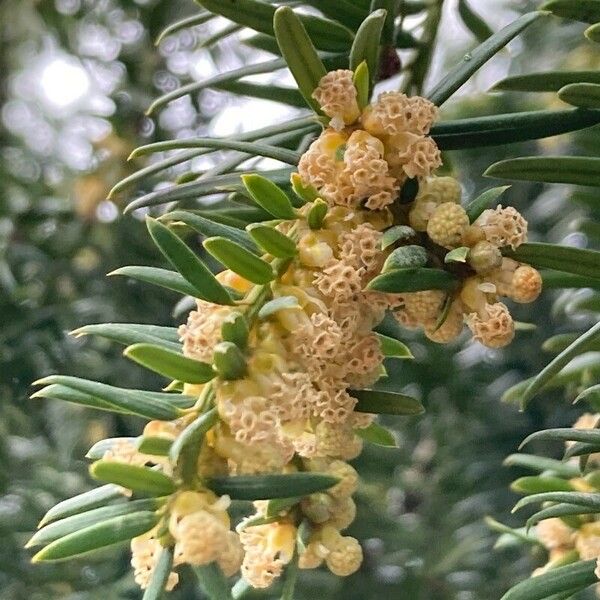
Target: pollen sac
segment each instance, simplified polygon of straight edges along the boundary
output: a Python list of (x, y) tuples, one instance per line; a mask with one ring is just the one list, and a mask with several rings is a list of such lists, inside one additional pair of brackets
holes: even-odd
[(469, 221), (465, 209), (460, 206), (451, 202), (447, 202), (438, 206), (433, 212), (427, 224), (427, 233), (430, 239), (435, 243), (446, 248), (454, 248), (460, 245), (463, 234), (469, 225)]
[(527, 222), (519, 212), (512, 207), (508, 207), (504, 208), (499, 204), (496, 209), (487, 209), (477, 219), (474, 224), (482, 229), (486, 240), (498, 247), (510, 246), (514, 249), (527, 240)]
[(313, 93), (313, 97), (318, 103), (325, 114), (331, 118), (330, 125), (335, 129), (342, 129), (347, 125), (354, 123), (360, 115), (360, 111), (357, 100), (357, 91), (353, 81), (353, 72), (349, 70), (344, 70), (340, 69), (326, 74), (319, 82), (318, 86)]
[[(437, 108), (426, 99), (417, 97), (411, 98), (396, 92), (384, 92), (373, 104), (366, 107), (358, 120), (355, 89), (349, 71), (336, 71), (323, 78), (314, 93), (324, 112), (331, 117), (330, 125), (300, 159), (299, 172), (303, 185), (314, 187), (328, 204), (355, 208), (363, 206), (371, 210), (380, 210), (394, 202), (399, 196), (405, 182), (411, 181), (416, 193), (421, 178), (428, 177), (441, 165), (441, 153), (428, 133), (437, 115)], [(358, 128), (347, 126), (359, 120)]]

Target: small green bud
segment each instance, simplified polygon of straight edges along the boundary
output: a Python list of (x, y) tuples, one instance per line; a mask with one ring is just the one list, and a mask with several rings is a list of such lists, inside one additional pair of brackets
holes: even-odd
[(311, 230), (315, 230), (319, 229), (323, 226), (323, 221), (327, 213), (328, 207), (327, 203), (323, 200), (321, 198), (317, 198), (314, 202), (308, 214), (307, 219), (308, 224)]
[(502, 262), (502, 255), (500, 250), (494, 245), (487, 241), (480, 241), (471, 248), (468, 254), (467, 261), (470, 266), (478, 273), (486, 273), (501, 266)]
[(234, 343), (226, 341), (220, 343), (215, 346), (213, 356), (213, 368), (222, 379), (227, 380), (233, 380), (242, 378), (245, 374), (247, 369), (246, 361), (240, 349)]
[(318, 197), (318, 193), (316, 189), (311, 185), (304, 185), (300, 176), (299, 173), (293, 173), (290, 178), (291, 185), (293, 190), (296, 195), (306, 203), (314, 201)]
[(248, 340), (249, 332), (248, 326), (245, 318), (243, 314), (239, 312), (232, 312), (223, 319), (221, 330), (221, 337), (224, 342), (230, 342), (241, 348), (245, 348)]
[(303, 513), (314, 523), (325, 523), (330, 517), (333, 500), (328, 494), (322, 492), (313, 494), (303, 499), (301, 503)]
[(600, 490), (600, 472), (598, 471), (594, 471), (586, 475), (584, 479), (585, 479), (586, 483), (587, 483), (593, 487), (598, 490)]

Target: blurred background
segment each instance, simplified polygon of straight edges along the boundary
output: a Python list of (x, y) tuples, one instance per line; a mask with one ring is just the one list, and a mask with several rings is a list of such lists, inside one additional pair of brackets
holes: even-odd
[[(131, 321), (171, 325), (186, 319), (176, 294), (105, 275), (123, 264), (161, 265), (157, 252), (150, 244), (140, 214), (121, 215), (123, 204), (188, 171), (203, 172), (224, 159), (219, 153), (194, 159), (107, 199), (111, 186), (148, 163), (127, 163), (127, 155), (140, 143), (201, 135), (225, 136), (290, 118), (300, 111), (291, 106), (210, 89), (174, 101), (151, 119), (143, 114), (154, 98), (191, 81), (199, 81), (227, 70), (274, 57), (243, 42), (247, 36), (219, 17), (166, 37), (156, 47), (154, 41), (166, 26), (198, 11), (192, 0), (3, 0), (0, 4), (0, 542), (0, 600), (141, 598), (130, 574), (128, 551), (119, 549), (64, 565), (31, 566), (23, 545), (43, 513), (57, 501), (90, 488), (84, 455), (91, 444), (102, 437), (138, 434), (140, 422), (112, 415), (107, 416), (71, 405), (29, 400), (31, 381), (53, 372), (78, 375), (125, 387), (158, 386), (145, 371), (122, 360), (119, 349), (102, 340), (75, 339), (66, 333), (86, 323)], [(357, 463), (365, 481), (358, 495), (359, 516), (349, 532), (363, 541), (366, 559), (359, 573), (342, 581), (319, 572), (302, 573), (298, 598), (495, 599), (540, 563), (517, 548), (493, 549), (497, 536), (482, 520), (487, 515), (519, 526), (522, 520), (508, 515), (516, 497), (507, 487), (518, 472), (501, 465), (527, 433), (544, 427), (569, 425), (578, 414), (557, 393), (542, 395), (525, 414), (499, 401), (504, 389), (539, 370), (552, 356), (541, 351), (543, 340), (558, 332), (579, 330), (597, 318), (598, 300), (585, 291), (546, 292), (538, 303), (519, 307), (517, 316), (525, 325), (509, 348), (496, 352), (465, 342), (442, 348), (417, 335), (405, 335), (417, 360), (389, 366), (410, 392), (424, 399), (428, 414), (417, 419), (388, 419), (385, 423), (397, 432), (398, 449), (367, 447)], [(543, 108), (559, 102), (544, 94), (489, 94), (488, 88), (506, 75), (558, 68), (598, 69), (600, 59), (581, 34), (585, 26), (556, 21), (531, 28), (496, 57), (443, 109), (445, 119)], [(531, 239), (598, 248), (598, 202), (584, 192), (563, 186), (516, 184), (505, 199), (523, 212), (530, 222)], [(488, 165), (505, 157), (539, 153), (598, 153), (600, 131), (596, 128), (578, 134), (530, 143), (447, 154), (445, 167), (462, 181), (466, 199), (493, 184), (480, 176)], [(431, 35), (417, 89), (430, 85), (477, 42), (460, 20), (455, 0), (433, 0), (429, 5), (443, 8), (435, 45)], [(471, 0), (471, 4), (495, 31), (535, 5), (523, 0)], [(418, 38), (427, 28), (427, 10), (407, 18), (405, 30)], [(253, 76), (247, 81), (291, 83), (284, 72)], [(174, 598), (202, 598), (185, 582)], [(403, 63), (415, 51), (398, 42)], [(397, 89), (399, 77), (387, 81), (381, 89)]]

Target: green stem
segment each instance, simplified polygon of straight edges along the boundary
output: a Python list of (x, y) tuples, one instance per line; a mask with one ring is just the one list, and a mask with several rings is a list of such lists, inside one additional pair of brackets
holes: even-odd
[[(247, 321), (248, 327), (251, 328), (257, 317), (258, 313), (264, 304), (271, 296), (271, 283), (262, 286), (258, 286), (252, 289), (245, 302), (248, 306), (245, 314)], [(286, 258), (275, 259), (270, 263), (276, 275), (276, 279), (280, 278), (285, 272), (289, 266), (292, 259)], [(287, 235), (294, 241), (296, 241), (296, 226), (294, 223)]]
[(251, 591), (252, 589), (249, 583), (245, 579), (241, 578), (233, 585), (232, 591), (232, 596), (234, 600), (240, 600), (245, 597), (247, 593)]
[(293, 600), (295, 587), (298, 575), (299, 566), (298, 565), (298, 551), (296, 547), (292, 559), (286, 568), (281, 598), (281, 600)]
[(216, 563), (213, 562), (206, 566), (192, 567), (197, 577), (200, 587), (206, 596), (211, 600), (233, 600), (230, 587), (226, 577)]
[(155, 568), (152, 577), (150, 584), (144, 593), (142, 600), (159, 600), (163, 596), (173, 563), (173, 548), (164, 547), (161, 551)]
[(271, 289), (270, 284), (265, 284), (267, 285), (258, 286), (252, 289), (246, 300), (248, 304), (245, 314), (249, 330), (251, 328), (256, 319), (260, 309), (271, 296)]

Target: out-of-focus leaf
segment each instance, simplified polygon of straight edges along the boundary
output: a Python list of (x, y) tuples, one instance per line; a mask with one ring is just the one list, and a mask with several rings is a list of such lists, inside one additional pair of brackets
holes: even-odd
[(579, 394), (575, 400), (575, 403), (582, 401), (595, 401), (600, 400), (600, 384), (597, 384), (586, 389)]
[(150, 419), (171, 420), (180, 417), (180, 412), (176, 406), (168, 403), (167, 399), (171, 394), (164, 394), (159, 397), (140, 390), (131, 390), (112, 386), (71, 376), (53, 375), (41, 379), (35, 384), (50, 385), (55, 384), (73, 389), (98, 399), (105, 404), (111, 405), (122, 411)]
[(542, 243), (524, 243), (515, 250), (504, 249), (503, 254), (518, 261), (526, 263), (538, 268), (544, 268), (553, 269), (595, 279), (600, 279), (600, 251)]
[(379, 57), (381, 42), (381, 38), (388, 11), (384, 9), (378, 9), (371, 13), (362, 23), (358, 29), (350, 53), (350, 69), (356, 71), (363, 60), (366, 64), (371, 84), (376, 80), (379, 69)]
[(551, 505), (535, 513), (527, 519), (526, 526), (530, 528), (545, 519), (575, 515), (594, 514), (600, 511), (598, 508), (585, 507), (573, 504), (560, 503), (560, 504)]
[(413, 268), (409, 269), (396, 269), (380, 275), (371, 280), (367, 286), (369, 290), (393, 293), (411, 292), (435, 289), (450, 290), (456, 287), (458, 281), (453, 275), (446, 271), (440, 269), (418, 268)]
[(585, 32), (585, 36), (591, 41), (595, 43), (600, 43), (600, 22), (590, 26)]
[(574, 442), (568, 446), (565, 450), (563, 458), (565, 460), (575, 457), (585, 457), (589, 455), (600, 451), (600, 444), (598, 443)]
[(138, 325), (126, 323), (105, 323), (84, 326), (70, 333), (76, 337), (87, 335), (95, 335), (109, 339), (126, 345), (143, 342), (161, 345), (169, 349), (178, 351), (182, 345), (178, 342), (168, 340), (153, 334), (154, 326), (148, 325)]
[(543, 287), (546, 289), (561, 288), (584, 288), (588, 287), (596, 290), (600, 290), (600, 278), (579, 275), (557, 271), (542, 271)]
[(120, 275), (162, 287), (186, 295), (194, 297), (198, 294), (196, 288), (185, 279), (182, 275), (177, 272), (159, 268), (142, 266), (125, 266), (110, 272), (108, 276)]
[(217, 43), (222, 40), (240, 31), (243, 28), (239, 25), (233, 23), (228, 25), (206, 37), (200, 40), (197, 45), (198, 48), (209, 48)]
[(589, 343), (593, 341), (600, 333), (600, 323), (597, 323), (557, 356), (532, 379), (525, 390), (521, 398), (521, 406), (525, 407), (530, 399), (532, 398), (576, 356), (586, 349)]
[(516, 493), (527, 494), (534, 494), (547, 492), (564, 491), (572, 491), (576, 489), (568, 482), (564, 479), (556, 477), (549, 477), (550, 476), (530, 476), (522, 477), (512, 482), (510, 489)]
[[(197, 0), (203, 7), (212, 12), (223, 16), (232, 21), (253, 29), (258, 32), (274, 36), (274, 17), (276, 9), (273, 5), (257, 0)], [(352, 32), (338, 22), (311, 15), (301, 15), (300, 19), (315, 45), (322, 50), (333, 51), (343, 51), (349, 48), (353, 38)]]
[(523, 508), (532, 504), (542, 504), (548, 502), (567, 503), (600, 510), (600, 493), (563, 492), (546, 492), (542, 493), (526, 496), (518, 501), (512, 511), (515, 512)]
[(197, 461), (201, 446), (201, 441), (206, 434), (218, 421), (218, 413), (214, 408), (201, 415), (189, 424), (177, 438), (172, 445), (169, 453), (169, 457), (172, 463), (178, 466), (179, 471), (184, 481), (190, 481), (197, 473)]
[(259, 285), (265, 284), (273, 280), (275, 276), (272, 266), (267, 262), (246, 250), (241, 246), (225, 238), (219, 237), (214, 237), (204, 240), (203, 245), (207, 251), (227, 268), (236, 273), (245, 279)]
[(274, 101), (300, 108), (304, 108), (306, 104), (304, 99), (297, 89), (278, 86), (271, 84), (260, 84), (244, 81), (234, 80), (215, 85), (214, 88), (242, 96), (246, 96), (259, 99)]
[[(281, 55), (279, 47), (275, 39), (271, 35), (256, 33), (240, 41), (246, 45), (253, 48), (259, 49), (277, 56)], [(302, 106), (305, 106), (304, 101), (302, 101)]]
[(124, 499), (124, 490), (119, 486), (111, 484), (107, 484), (72, 497), (58, 503), (48, 511), (40, 522), (39, 528), (49, 523), (91, 510), (117, 499)]
[(600, 21), (600, 0), (549, 0), (542, 5), (541, 9), (551, 11), (555, 16), (594, 24)]
[(326, 70), (299, 16), (289, 7), (280, 7), (274, 12), (273, 27), (278, 45), (291, 73), (296, 81), (299, 89), (307, 104), (317, 113), (321, 112), (318, 104), (312, 96), (313, 91), (319, 84), (320, 79), (326, 74)]
[(231, 590), (224, 574), (216, 562), (213, 562), (207, 565), (192, 567), (198, 579), (199, 584), (206, 598), (213, 600), (232, 600)]
[(129, 464), (116, 462), (108, 460), (100, 460), (91, 465), (90, 469), (90, 473), (95, 479), (113, 484), (122, 486), (138, 493), (147, 494), (153, 496), (167, 496), (173, 493), (176, 488), (175, 484), (171, 478), (162, 472), (145, 467)]
[(157, 38), (154, 45), (159, 45), (166, 37), (184, 29), (203, 24), (214, 18), (215, 15), (206, 11), (204, 11), (197, 14), (185, 18), (171, 24), (164, 29)]
[(279, 498), (273, 499), (268, 501), (265, 515), (268, 517), (276, 517), (281, 516), (288, 512), (290, 508), (296, 505), (301, 501), (301, 497), (291, 497), (287, 498)]
[(80, 405), (89, 408), (111, 412), (126, 414), (133, 414), (126, 409), (118, 407), (92, 395), (68, 387), (63, 385), (55, 384), (51, 384), (39, 390), (30, 396), (33, 398), (44, 398), (58, 400)]
[(210, 365), (185, 356), (181, 353), (172, 351), (156, 345), (144, 343), (138, 343), (125, 348), (124, 355), (141, 365), (168, 378), (192, 384), (206, 383), (215, 377), (215, 373)]
[[(119, 181), (109, 192), (108, 197), (111, 198), (122, 190), (163, 170), (188, 161), (198, 156), (208, 154), (216, 150), (207, 148), (205, 149), (183, 151), (162, 160), (157, 161), (141, 169)], [(301, 131), (307, 128), (312, 128), (317, 129), (319, 126), (312, 117), (303, 117), (296, 119), (292, 119), (284, 123), (257, 129), (234, 136), (232, 138), (239, 141), (253, 141), (259, 139), (271, 138), (274, 136), (280, 136), (287, 133), (292, 134), (297, 131)], [(237, 82), (241, 84), (246, 82)]]
[(466, 211), (470, 222), (472, 223), (488, 208), (497, 201), (497, 199), (511, 186), (501, 186), (486, 190), (466, 206)]
[(121, 503), (109, 506), (105, 506), (97, 508), (56, 521), (44, 527), (34, 534), (25, 547), (30, 547), (46, 545), (69, 534), (106, 520), (116, 517), (140, 511), (154, 511), (161, 506), (163, 500), (155, 498), (150, 498)]
[(151, 115), (169, 103), (181, 97), (207, 89), (225, 82), (235, 81), (244, 77), (259, 74), (272, 72), (286, 67), (285, 60), (278, 58), (251, 65), (246, 65), (240, 68), (231, 70), (224, 73), (220, 73), (210, 78), (206, 78), (200, 81), (187, 84), (165, 94), (154, 100), (147, 109), (146, 114)]
[(283, 583), (282, 587), (281, 600), (294, 600), (294, 593), (299, 571), (299, 563), (298, 548), (295, 546), (292, 558), (285, 568), (283, 576)]
[[(484, 519), (487, 526), (492, 530), (517, 539), (521, 542), (532, 544), (537, 544), (538, 542), (536, 538), (529, 534), (527, 532), (525, 528), (512, 528), (488, 516)], [(496, 544), (494, 548), (498, 548), (498, 544)]]
[(440, 106), (450, 97), (484, 64), (498, 52), (510, 41), (545, 13), (537, 11), (525, 14), (489, 38), (471, 52), (465, 55), (461, 63), (453, 69), (426, 95), (435, 105)]
[(246, 232), (238, 228), (213, 221), (201, 215), (181, 210), (176, 210), (159, 217), (163, 221), (179, 221), (184, 223), (202, 235), (208, 237), (212, 237), (216, 236), (225, 237), (241, 245), (248, 250), (255, 253), (259, 252), (257, 246)]
[(430, 6), (419, 0), (404, 0), (400, 3), (395, 0), (371, 0), (369, 10), (371, 14), (382, 9), (386, 11), (386, 18), (381, 37), (381, 42), (383, 45), (392, 46), (394, 42), (395, 22), (396, 16), (399, 14), (406, 16), (424, 11)]
[(147, 217), (147, 226), (152, 238), (162, 253), (184, 278), (195, 288), (197, 296), (207, 301), (219, 304), (232, 304), (233, 300), (225, 288), (220, 284), (212, 273), (185, 243), (167, 227), (158, 221)]
[(142, 600), (160, 600), (163, 596), (171, 571), (173, 564), (173, 547), (162, 547), (152, 574), (149, 585), (145, 590)]
[(306, 0), (305, 4), (315, 7), (327, 17), (340, 22), (353, 30), (357, 29), (365, 17), (365, 12), (351, 0)]
[(487, 23), (474, 11), (466, 0), (459, 0), (458, 5), (458, 12), (463, 22), (479, 42), (483, 42), (494, 34), (493, 32)]
[(130, 159), (147, 155), (152, 153), (172, 150), (198, 148), (210, 148), (217, 149), (234, 150), (255, 156), (261, 156), (269, 158), (292, 165), (297, 165), (300, 157), (298, 153), (293, 151), (278, 147), (256, 142), (239, 141), (230, 139), (208, 138), (199, 138), (193, 138), (179, 139), (149, 144), (137, 147), (130, 155)]
[[(546, 352), (556, 354), (565, 349), (579, 337), (580, 333), (562, 333), (551, 337), (544, 341), (541, 348)], [(600, 344), (597, 349), (600, 350)]]
[[(578, 356), (549, 381), (545, 384), (547, 389), (553, 389), (573, 383), (580, 385), (583, 377), (600, 375), (600, 352), (596, 352), (590, 351)], [(519, 383), (506, 390), (502, 396), (502, 401), (511, 403), (515, 402), (519, 402), (524, 392), (534, 378), (530, 378)]]
[(559, 98), (565, 102), (574, 106), (592, 109), (596, 109), (600, 108), (600, 84), (581, 83), (567, 85), (558, 91)]
[(94, 460), (102, 458), (106, 452), (110, 450), (113, 446), (121, 444), (125, 442), (134, 445), (136, 441), (136, 437), (114, 437), (100, 440), (91, 447), (86, 454), (86, 458)]
[(389, 447), (397, 447), (397, 443), (395, 438), (391, 432), (380, 425), (376, 423), (372, 423), (366, 428), (355, 429), (355, 433), (361, 438), (366, 441), (380, 446)]
[[(177, 185), (163, 190), (159, 190), (145, 195), (127, 205), (124, 212), (128, 212), (148, 206), (152, 206), (189, 199), (196, 199), (202, 196), (219, 193), (236, 192), (241, 184), (241, 176), (250, 173), (244, 172), (236, 172), (204, 179), (200, 181)], [(291, 169), (279, 169), (266, 172), (272, 182), (285, 185), (289, 180)]]
[(246, 317), (241, 312), (231, 312), (225, 316), (221, 324), (221, 337), (223, 341), (227, 341), (235, 343), (239, 348), (245, 348), (247, 344), (249, 335), (249, 329)]
[(267, 475), (245, 476), (217, 477), (207, 480), (207, 486), (219, 495), (228, 494), (232, 499), (243, 500), (264, 500), (274, 498), (285, 498), (293, 496), (304, 496), (328, 489), (339, 482), (338, 478), (318, 473), (300, 472), (296, 473)]
[(386, 357), (390, 357), (404, 359), (412, 359), (414, 357), (409, 348), (402, 342), (392, 337), (377, 333), (377, 336), (382, 354)]
[(570, 478), (579, 476), (579, 469), (575, 466), (559, 460), (542, 457), (536, 455), (522, 454), (510, 454), (503, 462), (504, 466), (513, 466), (526, 468), (541, 472), (547, 471), (563, 477)]
[(531, 156), (500, 161), (490, 166), (483, 175), (489, 177), (551, 183), (562, 183), (589, 186), (600, 186), (600, 158), (592, 157), (566, 156)]
[(246, 374), (247, 368), (246, 360), (240, 349), (232, 342), (222, 341), (215, 345), (213, 351), (213, 368), (218, 375), (222, 380), (229, 381), (240, 379)]
[(377, 390), (350, 390), (350, 394), (358, 400), (354, 411), (377, 414), (387, 414), (405, 416), (411, 416), (423, 414), (425, 410), (421, 402), (416, 399), (406, 395), (393, 392)]
[(507, 91), (542, 92), (556, 92), (563, 87), (570, 84), (579, 83), (593, 83), (600, 84), (600, 71), (581, 71), (549, 71), (508, 77), (500, 81), (493, 86), (492, 90)]
[(135, 513), (116, 517), (77, 531), (51, 543), (35, 555), (31, 561), (36, 562), (44, 562), (64, 560), (118, 543), (127, 541), (146, 532), (156, 525), (159, 518), (154, 512), (146, 511), (142, 511)]
[[(252, 65), (247, 65), (243, 67), (224, 72), (198, 82), (194, 82), (183, 86), (165, 94), (154, 101), (146, 111), (149, 115), (178, 98), (210, 88), (215, 87), (225, 82), (234, 81), (247, 76), (265, 73), (270, 73), (287, 67), (285, 60), (281, 58), (279, 58)], [(323, 57), (323, 62), (327, 70), (332, 69), (341, 68), (347, 65), (347, 56), (343, 55), (335, 55), (333, 56)]]
[(138, 451), (144, 454), (155, 456), (168, 456), (170, 448), (172, 445), (173, 441), (167, 437), (142, 435), (136, 438), (135, 444)]
[(277, 258), (292, 258), (297, 252), (296, 245), (293, 240), (276, 229), (268, 225), (257, 223), (248, 226), (247, 230), (254, 241), (268, 253)]
[(439, 148), (443, 150), (448, 150), (502, 145), (529, 140), (546, 138), (594, 126), (600, 122), (600, 110), (568, 109), (560, 111), (545, 110), (503, 114), (456, 120), (438, 123), (431, 129), (431, 134)]
[(258, 317), (261, 319), (265, 319), (281, 310), (299, 309), (301, 308), (296, 297), (294, 296), (281, 296), (267, 302), (262, 306), (258, 313)]
[(568, 591), (568, 597), (598, 581), (594, 573), (596, 560), (589, 560), (551, 569), (546, 572), (519, 583), (508, 591), (500, 600), (539, 600), (548, 599), (553, 595)]
[(600, 430), (592, 429), (556, 428), (555, 428), (553, 429), (547, 429), (538, 431), (531, 434), (520, 444), (521, 448), (532, 441), (542, 439), (549, 440), (572, 441), (582, 442), (594, 444), (600, 444)]

